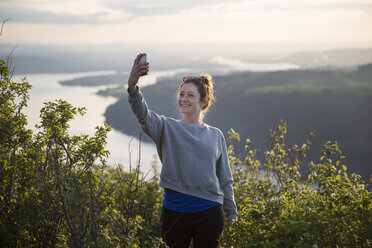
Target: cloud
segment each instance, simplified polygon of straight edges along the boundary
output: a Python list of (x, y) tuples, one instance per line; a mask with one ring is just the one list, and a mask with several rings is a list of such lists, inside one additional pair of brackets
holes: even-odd
[(104, 12), (98, 12), (94, 14), (84, 15), (81, 16), (68, 14), (58, 14), (49, 12), (20, 10), (16, 11), (15, 10), (9, 11), (0, 10), (0, 15), (7, 18), (11, 18), (11, 22), (32, 23), (47, 23), (70, 24), (78, 23), (87, 24), (95, 24), (103, 22), (109, 22), (111, 18), (110, 13)]
[[(0, 0), (0, 15), (7, 18), (11, 17), (13, 22), (42, 23), (59, 23), (63, 24), (70, 23), (92, 24), (105, 23), (124, 22), (141, 17), (164, 15), (173, 14), (184, 11), (188, 9), (217, 4), (225, 2), (223, 0), (206, 0), (202, 1), (196, 0), (160, 0), (156, 1), (152, 0), (82, 0), (78, 1), (70, 0), (59, 1), (55, 0), (29, 0), (26, 6), (23, 1), (15, 0), (7, 2)], [(232, 0), (229, 2), (239, 2), (242, 0)]]
[(59, 1), (53, 0), (29, 0), (26, 6), (23, 1), (14, 0), (10, 2), (3, 2), (0, 0), (0, 16), (7, 18), (12, 18), (12, 22), (39, 23), (72, 24), (90, 24), (109, 23), (125, 21), (130, 19), (131, 14), (122, 10), (118, 10), (106, 7), (98, 0), (82, 0), (78, 1), (70, 0)]
[(294, 11), (315, 11), (322, 10), (327, 11), (344, 10), (348, 11), (353, 10), (357, 10), (371, 12), (372, 8), (372, 4), (371, 0), (315, 0), (311, 1), (305, 0), (254, 0), (250, 1), (244, 1), (240, 2), (240, 6), (244, 8), (248, 8), (255, 11), (277, 11), (281, 12)]
[[(209, 6), (217, 4), (226, 2), (226, 0), (202, 0), (204, 1), (196, 0), (165, 0), (161, 1), (147, 0), (128, 0), (124, 1), (116, 0), (108, 0), (103, 3), (107, 8), (119, 9), (130, 12), (135, 16), (140, 17), (138, 16), (159, 15), (172, 14), (194, 8), (205, 6)], [(230, 3), (242, 2), (242, 0), (231, 0), (227, 2)]]
[(372, 11), (372, 2), (366, 2), (361, 1), (361, 2), (352, 3), (354, 2), (335, 3), (331, 3), (325, 4), (324, 5), (323, 7), (326, 9), (333, 9), (352, 10), (358, 10), (365, 11), (371, 13)]
[(156, 0), (81, 0), (77, 1), (73, 0), (28, 0), (26, 6), (24, 1), (18, 0), (6, 1), (0, 0), (0, 15), (5, 19), (11, 17), (13, 22), (38, 23), (75, 24), (89, 24), (120, 23), (127, 22), (134, 19), (145, 17), (168, 15), (173, 15), (191, 10), (200, 8), (205, 10), (204, 14), (208, 15), (208, 9), (220, 9), (222, 16), (225, 11), (257, 11), (261, 12), (274, 11), (278, 12), (295, 11), (314, 11), (323, 10), (327, 11), (340, 10), (359, 10), (372, 12), (372, 4), (370, 0), (316, 0), (310, 1), (306, 0), (227, 0)]

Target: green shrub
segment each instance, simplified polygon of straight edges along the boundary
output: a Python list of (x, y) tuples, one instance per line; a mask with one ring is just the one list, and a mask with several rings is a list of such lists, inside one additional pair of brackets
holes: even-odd
[[(361, 180), (359, 175), (348, 175), (346, 166), (342, 164), (343, 155), (336, 142), (328, 142), (324, 145), (323, 154), (319, 163), (310, 162), (309, 167), (310, 173), (307, 179), (303, 180), (298, 170), (311, 144), (309, 140), (301, 146), (285, 147), (286, 124), (282, 122), (275, 131), (271, 131), (271, 144), (265, 152), (265, 161), (262, 165), (255, 157), (257, 151), (249, 149), (249, 139), (246, 143), (246, 156), (243, 161), (234, 154), (234, 146), (229, 146), (229, 156), (233, 171), (235, 196), (239, 213), (239, 219), (225, 230), (220, 240), (220, 247), (372, 247), (372, 194), (367, 189), (367, 185)], [(231, 129), (229, 135), (232, 141), (240, 141), (239, 135)]]
[(60, 100), (45, 103), (40, 112), (41, 122), (34, 133), (26, 127), (27, 119), (22, 110), (27, 105), (28, 91), (31, 87), (24, 77), (21, 83), (14, 83), (9, 76), (8, 69), (4, 61), (0, 61), (1, 82), (0, 93), (0, 127), (1, 131), (0, 142), (0, 247), (154, 247), (161, 243), (158, 233), (161, 192), (156, 177), (152, 180), (146, 180), (142, 176), (139, 163), (134, 171), (124, 172), (120, 166), (116, 169), (108, 166), (106, 161), (109, 152), (105, 149), (107, 134), (110, 130), (109, 126), (97, 127), (94, 135), (69, 135), (69, 123), (77, 114), (84, 115), (86, 109), (74, 107), (66, 101)]

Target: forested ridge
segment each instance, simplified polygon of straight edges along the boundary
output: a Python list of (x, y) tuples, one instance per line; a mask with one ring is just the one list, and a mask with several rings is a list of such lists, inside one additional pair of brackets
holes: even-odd
[[(5, 62), (0, 60), (0, 202), (0, 247), (164, 247), (159, 236), (159, 226), (162, 192), (158, 185), (157, 161), (155, 157), (152, 165), (155, 171), (153, 178), (147, 178), (141, 171), (141, 160), (133, 161), (128, 165), (112, 165), (106, 163), (110, 152), (105, 148), (107, 135), (111, 128), (107, 125), (97, 127), (95, 135), (69, 135), (69, 122), (77, 115), (85, 115), (85, 108), (76, 108), (63, 99), (45, 103), (40, 112), (41, 121), (35, 132), (27, 128), (27, 117), (23, 112), (29, 98), (30, 85), (26, 78), (14, 83)], [(372, 247), (372, 196), (370, 182), (363, 181), (360, 175), (350, 172), (339, 143), (334, 141), (325, 142), (320, 150), (319, 162), (303, 162), (312, 144), (311, 138), (297, 144), (287, 143), (287, 122), (278, 122), (275, 128), (267, 133), (267, 146), (263, 152), (264, 160), (259, 160), (250, 140), (243, 140), (242, 136), (231, 128), (226, 134), (229, 146), (228, 153), (234, 180), (234, 190), (239, 216), (231, 226), (227, 226), (219, 242), (222, 247)], [(159, 84), (158, 93), (164, 92), (161, 87), (177, 87), (171, 81)], [(302, 165), (308, 167), (309, 173), (304, 180), (299, 169)], [(219, 103), (235, 99), (219, 97)], [(220, 79), (216, 76), (216, 89), (219, 90)], [(240, 143), (245, 152), (236, 153)], [(213, 112), (208, 114), (212, 124)], [(231, 80), (231, 86), (239, 83)], [(163, 104), (164, 109), (171, 104)]]
[[(365, 180), (369, 180), (372, 170), (372, 63), (352, 69), (338, 69), (296, 70), (265, 72), (239, 72), (214, 77), (217, 101), (205, 118), (205, 122), (218, 127), (226, 134), (230, 128), (237, 130), (242, 136), (253, 140), (252, 147), (259, 149), (258, 154), (259, 159), (264, 159), (264, 151), (268, 143), (267, 131), (274, 128), (282, 120), (287, 123), (289, 130), (286, 140), (290, 143), (296, 143), (303, 142), (311, 132), (315, 132), (312, 142), (312, 148), (309, 152), (308, 160), (319, 161), (321, 147), (329, 140), (337, 141), (343, 151), (350, 170), (361, 175)], [(176, 118), (180, 118), (176, 104), (176, 91), (182, 74), (176, 77), (163, 78), (156, 84), (141, 89), (144, 94), (150, 108), (158, 113)], [(122, 87), (101, 92), (101, 94), (117, 96), (119, 101), (108, 108), (105, 115), (107, 122), (114, 128), (130, 135), (139, 136), (140, 129), (129, 107), (127, 96)], [(300, 172), (308, 171), (305, 166)], [(237, 148), (238, 153), (243, 152), (241, 148)]]

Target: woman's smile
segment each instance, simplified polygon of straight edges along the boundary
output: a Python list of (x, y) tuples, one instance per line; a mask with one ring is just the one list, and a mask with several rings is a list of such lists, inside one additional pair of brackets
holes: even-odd
[(180, 111), (184, 116), (185, 118), (185, 115), (195, 115), (199, 116), (202, 109), (202, 101), (200, 101), (200, 95), (196, 86), (192, 83), (187, 83), (189, 84), (184, 84), (181, 89), (178, 96), (178, 106)]

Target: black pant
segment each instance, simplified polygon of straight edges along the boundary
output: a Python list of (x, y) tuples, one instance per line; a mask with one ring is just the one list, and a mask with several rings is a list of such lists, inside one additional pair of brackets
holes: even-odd
[(172, 248), (188, 248), (192, 238), (195, 248), (216, 248), (218, 244), (218, 239), (223, 230), (224, 225), (223, 212), (221, 205), (216, 206), (201, 212), (193, 213), (182, 213), (169, 210), (163, 207), (161, 217), (161, 235), (166, 244)]

